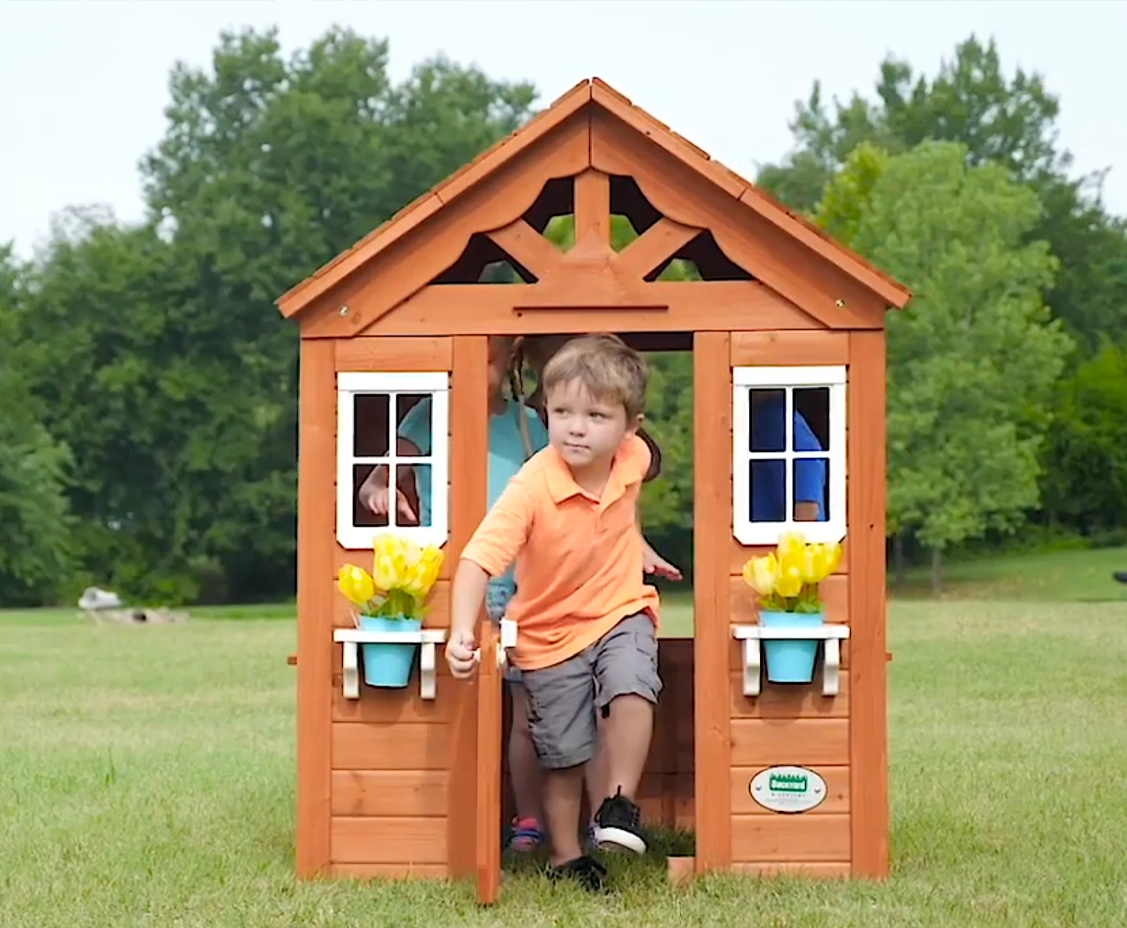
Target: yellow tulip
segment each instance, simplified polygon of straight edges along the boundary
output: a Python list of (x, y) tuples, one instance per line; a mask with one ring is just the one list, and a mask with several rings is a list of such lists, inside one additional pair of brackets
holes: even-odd
[(823, 545), (827, 550), (828, 560), (828, 564), (826, 572), (826, 576), (833, 574), (839, 568), (843, 555), (843, 548), (840, 542)]
[(791, 566), (782, 570), (776, 582), (775, 588), (777, 593), (784, 598), (791, 598), (797, 596), (801, 592), (803, 584), (801, 569), (797, 566)]
[(338, 574), (338, 587), (348, 600), (358, 606), (363, 606), (374, 597), (376, 592), (374, 580), (363, 568), (352, 565), (343, 565)]
[(742, 574), (745, 583), (763, 597), (769, 596), (774, 592), (779, 572), (779, 564), (773, 552), (765, 556), (750, 559), (745, 563)]
[(778, 558), (782, 562), (800, 555), (806, 550), (805, 536), (800, 532), (793, 531), (781, 533), (777, 543)]
[(802, 582), (806, 584), (817, 584), (824, 578), (825, 556), (821, 553), (819, 545), (809, 545), (803, 553), (800, 560), (800, 571)]
[(403, 578), (402, 589), (406, 592), (420, 600), (426, 598), (437, 579), (442, 559), (431, 556), (426, 552), (421, 552), (422, 556), (418, 558), (412, 566), (408, 567)]

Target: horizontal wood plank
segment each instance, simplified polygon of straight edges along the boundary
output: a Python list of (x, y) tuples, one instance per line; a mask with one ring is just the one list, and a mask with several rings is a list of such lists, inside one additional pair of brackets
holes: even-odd
[(449, 768), (450, 742), (450, 726), (437, 724), (408, 724), (404, 723), (372, 724), (334, 721), (331, 725), (332, 735), (332, 769), (337, 770), (445, 770)]
[(803, 861), (733, 862), (730, 871), (738, 875), (761, 877), (800, 877), (819, 880), (832, 879), (848, 879), (851, 875), (851, 862)]
[[(420, 697), (417, 670), (408, 687), (401, 689), (369, 687), (361, 681), (360, 699), (348, 699), (343, 696), (340, 669), (337, 665), (334, 675), (332, 720), (345, 722), (442, 724), (451, 721), (450, 687), (460, 685), (446, 672), (441, 672), (435, 700), (425, 700)], [(436, 670), (448, 669), (440, 645), (436, 657)]]
[(445, 879), (449, 876), (446, 864), (384, 863), (380, 864), (360, 863), (333, 863), (330, 868), (331, 875), (338, 878), (350, 878), (358, 880), (390, 880)]
[(374, 816), (378, 817), (397, 816), (440, 817), (447, 814), (449, 772), (444, 770), (334, 770), (332, 776), (332, 793), (331, 806), (333, 815), (355, 817)]
[(340, 339), (334, 342), (335, 365), (336, 371), (383, 372), (451, 371), (452, 366), (452, 339), (448, 337), (418, 337), (406, 336), (384, 337), (359, 336), (354, 338)]
[(788, 330), (825, 329), (822, 324), (767, 287), (753, 281), (698, 281), (694, 282), (657, 282), (644, 285), (653, 307), (627, 308), (590, 305), (581, 286), (576, 286), (573, 306), (534, 308), (538, 284), (512, 284), (505, 286), (477, 284), (430, 285), (416, 292), (367, 329), (369, 335), (413, 335), (431, 333), (439, 335), (585, 333), (594, 326), (621, 331), (665, 332), (670, 331)]
[[(810, 816), (830, 814), (841, 814), (850, 812), (849, 799), (850, 784), (848, 766), (813, 766), (809, 768), (820, 775), (826, 782), (826, 799), (815, 808), (801, 814)], [(750, 787), (751, 781), (765, 767), (731, 767), (731, 806), (733, 814), (760, 815), (776, 815), (780, 814), (765, 808), (755, 801), (751, 794)]]
[(850, 673), (844, 670), (839, 674), (839, 693), (831, 698), (821, 694), (822, 672), (819, 667), (811, 684), (807, 686), (791, 685), (776, 685), (765, 682), (758, 696), (750, 697), (743, 694), (742, 671), (732, 671), (731, 692), (731, 718), (793, 719), (798, 718), (848, 718), (849, 712)]
[(805, 331), (731, 332), (730, 359), (732, 366), (794, 366), (847, 365), (849, 355), (849, 333), (845, 331), (813, 330)]
[(798, 719), (732, 719), (731, 724), (731, 762), (733, 767), (747, 766), (798, 765), (847, 765), (849, 761), (849, 719), (802, 718)]
[(777, 814), (773, 815), (732, 815), (732, 861), (749, 862), (849, 862), (851, 849), (850, 830), (850, 816), (846, 814), (811, 815), (807, 814)]
[(349, 817), (335, 816), (331, 819), (330, 832), (331, 859), (336, 864), (447, 864), (447, 822), (445, 817)]

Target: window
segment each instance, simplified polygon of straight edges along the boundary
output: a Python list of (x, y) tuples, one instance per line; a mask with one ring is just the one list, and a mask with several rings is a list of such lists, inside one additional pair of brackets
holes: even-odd
[(845, 475), (846, 410), (845, 399), (846, 370), (844, 366), (811, 367), (737, 367), (733, 369), (733, 533), (745, 545), (775, 545), (782, 530), (800, 530), (809, 541), (841, 541), (846, 532)]
[[(379, 373), (342, 372), (338, 374), (337, 482), (337, 541), (347, 549), (370, 549), (373, 537), (382, 529), (395, 531), (422, 543), (444, 544), (448, 535), (449, 429), (448, 408), (449, 376), (447, 372)], [(389, 487), (398, 487), (401, 495), (391, 494), (387, 514), (376, 515), (360, 500), (363, 483), (379, 468), (376, 478)]]

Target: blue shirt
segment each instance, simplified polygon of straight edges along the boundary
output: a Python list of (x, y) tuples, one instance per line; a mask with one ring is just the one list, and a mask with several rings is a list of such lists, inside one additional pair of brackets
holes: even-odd
[[(786, 460), (752, 459), (751, 464), (751, 522), (786, 522)], [(751, 448), (765, 451), (786, 449), (785, 398), (772, 396), (753, 405), (751, 413)], [(794, 461), (794, 502), (816, 502), (818, 507), (816, 521), (825, 521), (825, 492), (827, 463), (825, 459), (803, 459)], [(796, 409), (793, 414), (793, 451), (822, 451), (821, 445), (804, 417)]]
[[(548, 433), (535, 410), (510, 399), (504, 412), (489, 416), (487, 507), (491, 507), (526, 461), (526, 454), (519, 427), (519, 415), (526, 415), (533, 454), (548, 446)], [(407, 413), (398, 429), (398, 436), (411, 441), (423, 455), (431, 455), (431, 402), (429, 397), (424, 397)], [(431, 509), (431, 467), (424, 466), (414, 468), (419, 500), (419, 519), (421, 525), (430, 525)], [(505, 575), (494, 579), (494, 583), (516, 589), (511, 568)]]

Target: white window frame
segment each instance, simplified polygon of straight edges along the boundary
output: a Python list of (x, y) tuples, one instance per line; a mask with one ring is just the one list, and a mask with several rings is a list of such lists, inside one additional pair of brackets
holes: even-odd
[[(337, 376), (337, 500), (336, 537), (339, 544), (346, 549), (371, 549), (373, 538), (381, 532), (394, 532), (421, 544), (444, 545), (449, 535), (449, 372), (340, 372)], [(353, 524), (354, 497), (357, 491), (353, 483), (353, 467), (357, 464), (386, 464), (390, 469), (389, 479), (393, 478), (396, 464), (431, 465), (431, 526), (396, 526), (397, 507), (389, 506), (389, 525), (385, 527), (357, 526)], [(431, 398), (431, 451), (430, 455), (405, 457), (397, 455), (397, 398), (401, 394), (429, 394)], [(384, 456), (355, 456), (355, 396), (373, 394), (389, 396), (389, 435), (388, 454)]]
[[(844, 365), (823, 366), (739, 366), (733, 368), (733, 535), (742, 545), (775, 545), (783, 531), (800, 531), (809, 542), (839, 542), (845, 537), (847, 528), (846, 511), (846, 395), (847, 371)], [(829, 451), (793, 451), (794, 388), (829, 388)], [(786, 413), (786, 435), (785, 450), (780, 452), (750, 452), (750, 393), (751, 389), (773, 389), (785, 391)], [(755, 460), (781, 460), (786, 460), (786, 520), (779, 522), (752, 522), (750, 518), (750, 461)], [(828, 487), (831, 504), (830, 518), (823, 522), (794, 521), (793, 461), (799, 459), (822, 459), (828, 462)]]

